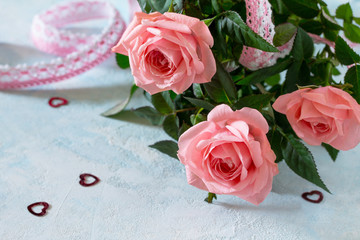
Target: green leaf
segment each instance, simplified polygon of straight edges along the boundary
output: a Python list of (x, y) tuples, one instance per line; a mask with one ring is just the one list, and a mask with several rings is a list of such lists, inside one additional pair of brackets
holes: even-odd
[(154, 106), (160, 113), (167, 114), (173, 113), (175, 109), (175, 106), (172, 99), (171, 98), (169, 91), (165, 91), (165, 92), (158, 93), (151, 96), (151, 101)]
[(312, 0), (283, 0), (283, 2), (285, 5), (290, 11), (303, 18), (307, 18), (308, 19), (313, 18), (317, 16), (320, 10), (318, 6), (316, 1)]
[(296, 26), (290, 23), (283, 23), (285, 24), (281, 24), (275, 27), (275, 34), (273, 39), (273, 43), (275, 47), (281, 46), (285, 44), (293, 37), (297, 30)]
[(179, 120), (177, 116), (172, 114), (166, 117), (163, 123), (163, 128), (164, 130), (168, 135), (176, 140), (178, 139), (179, 125)]
[(178, 149), (178, 145), (176, 142), (169, 140), (164, 140), (166, 141), (161, 141), (155, 143), (155, 144), (148, 146), (155, 149), (173, 158), (178, 159), (177, 154)]
[(265, 83), (271, 86), (273, 86), (279, 83), (281, 79), (280, 74), (275, 74), (277, 75), (274, 75), (270, 77), (265, 80)]
[(295, 61), (289, 68), (286, 74), (285, 83), (285, 88), (287, 92), (292, 92), (298, 89), (296, 85), (304, 86), (309, 85), (311, 84), (310, 75), (310, 70), (306, 63), (306, 61)]
[(230, 74), (225, 69), (223, 65), (217, 61), (216, 62), (216, 70), (217, 70), (212, 80), (213, 81), (218, 81), (222, 86), (225, 91), (225, 92), (230, 100), (235, 100), (236, 98), (236, 87), (232, 79)]
[(164, 116), (155, 109), (151, 107), (145, 106), (147, 107), (141, 107), (134, 110), (132, 111), (138, 116), (144, 118), (148, 120), (154, 125), (160, 125), (163, 123), (165, 116)]
[(115, 106), (112, 108), (101, 114), (102, 116), (109, 117), (117, 114), (124, 110), (124, 109), (128, 104), (133, 95), (138, 88), (135, 84), (131, 86), (130, 95), (126, 98), (124, 99)]
[(193, 83), (193, 92), (195, 96), (195, 97), (200, 98), (204, 98), (204, 94), (202, 90), (201, 85), (196, 83)]
[(341, 30), (342, 28), (336, 21), (323, 10), (322, 9), (321, 16), (321, 22), (323, 23), (326, 28), (333, 30)]
[(217, 20), (220, 28), (221, 28), (222, 32), (226, 33), (229, 37), (239, 43), (247, 46), (252, 47), (268, 52), (278, 52), (278, 49), (273, 46), (253, 31), (246, 25), (237, 12), (232, 11), (228, 11), (223, 13), (219, 19)]
[(179, 130), (178, 135), (179, 137), (190, 128), (190, 126), (184, 122), (181, 126)]
[(211, 2), (212, 1), (206, 0), (199, 0), (199, 5), (201, 10), (204, 14), (211, 15), (214, 13), (213, 8)]
[(273, 98), (275, 94), (271, 93), (266, 93), (268, 94), (263, 94), (251, 95), (244, 97), (240, 98), (237, 103), (236, 103), (232, 106), (236, 109), (240, 109), (244, 107), (254, 108), (260, 110), (264, 107), (265, 107), (269, 104), (271, 99)]
[(118, 66), (123, 69), (126, 69), (130, 67), (129, 58), (128, 56), (117, 53), (116, 54), (116, 61)]
[(173, 3), (174, 11), (177, 12), (181, 11), (183, 8), (183, 4), (182, 0), (138, 0), (139, 4), (143, 11), (147, 12), (148, 13), (152, 11), (153, 12), (158, 12), (163, 13), (168, 11), (172, 3)]
[(304, 59), (311, 58), (314, 50), (314, 44), (312, 39), (311, 38), (303, 29), (299, 28), (298, 29), (297, 34), (294, 43), (294, 45), (292, 50), (292, 54), (297, 61), (301, 61)]
[(344, 23), (344, 31), (345, 35), (349, 40), (353, 42), (360, 43), (360, 28), (354, 24)]
[(345, 3), (347, 4), (340, 5), (336, 10), (336, 18), (339, 18), (344, 20), (345, 22), (350, 23), (351, 23), (353, 15), (353, 13), (351, 7), (349, 3)]
[(360, 62), (360, 56), (351, 49), (345, 41), (344, 39), (343, 39), (339, 36), (336, 41), (335, 44), (335, 52), (336, 56), (341, 64), (345, 65), (349, 65)]
[(276, 160), (275, 162), (277, 163), (283, 160), (283, 157), (281, 145), (282, 141), (286, 140), (282, 135), (280, 132), (279, 133), (275, 127), (274, 127), (268, 132), (267, 137), (271, 147), (274, 152), (276, 156)]
[(360, 24), (360, 18), (356, 17), (354, 17), (353, 19), (359, 26)]
[(203, 108), (207, 110), (211, 111), (215, 106), (210, 103), (207, 101), (199, 99), (187, 97), (183, 97), (187, 100), (194, 105), (198, 107)]
[(201, 114), (193, 114), (190, 116), (190, 120), (193, 126), (194, 125), (195, 125), (203, 121), (206, 121), (207, 119), (207, 117), (205, 115)]
[(332, 160), (335, 162), (336, 159), (338, 155), (339, 152), (340, 151), (327, 144), (323, 143), (322, 144), (322, 145), (326, 150), (329, 154)]
[(289, 134), (290, 135), (286, 135), (287, 141), (283, 141), (282, 146), (282, 153), (287, 164), (295, 173), (325, 190), (330, 193), (329, 190), (321, 179), (318, 173), (317, 168), (312, 155), (310, 151), (301, 143), (299, 139), (295, 138), (293, 135)]
[(211, 99), (213, 100), (217, 103), (230, 103), (228, 98), (223, 88), (219, 82), (217, 81), (211, 81), (211, 82), (203, 84), (205, 90)]
[(236, 84), (241, 85), (246, 85), (255, 84), (261, 82), (274, 75), (280, 73), (288, 68), (288, 66), (294, 61), (291, 59), (286, 59), (285, 61), (279, 62), (271, 67), (263, 68), (254, 72), (243, 79), (240, 79), (240, 80), (236, 82)]
[(350, 90), (354, 93), (352, 95), (359, 104), (360, 104), (360, 65), (355, 65), (348, 70), (345, 76), (345, 83), (348, 83), (353, 85), (353, 88)]
[(322, 33), (323, 33), (324, 29), (323, 24), (321, 22), (314, 20), (302, 20), (301, 22), (300, 20), (299, 26), (307, 32), (319, 35)]

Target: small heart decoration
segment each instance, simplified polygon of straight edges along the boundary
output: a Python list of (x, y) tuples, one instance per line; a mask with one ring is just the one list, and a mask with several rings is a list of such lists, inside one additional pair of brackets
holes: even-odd
[[(84, 173), (79, 176), (80, 178), (79, 184), (85, 187), (93, 186), (93, 185), (97, 184), (100, 180), (99, 178), (91, 174), (87, 173)], [(88, 179), (89, 178), (93, 178), (94, 180), (94, 181), (90, 183), (86, 183), (86, 182)]]
[[(47, 213), (47, 209), (51, 206), (46, 202), (37, 202), (35, 203), (34, 203), (28, 206), (27, 208), (30, 213), (36, 216), (43, 216)], [(37, 206), (43, 206), (43, 207), (40, 213), (35, 212), (33, 209), (33, 208)]]
[[(307, 201), (314, 203), (320, 203), (323, 199), (323, 194), (319, 191), (315, 190), (310, 192), (305, 192), (301, 195), (303, 199), (305, 199)], [(308, 197), (313, 195), (318, 195), (318, 199), (312, 199)]]
[(61, 106), (66, 105), (70, 102), (67, 99), (59, 97), (53, 97), (49, 99), (49, 102), (48, 102), (51, 107), (56, 108), (60, 107)]

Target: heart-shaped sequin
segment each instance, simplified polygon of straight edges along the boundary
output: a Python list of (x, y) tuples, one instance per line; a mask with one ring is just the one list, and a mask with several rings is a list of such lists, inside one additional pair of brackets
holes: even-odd
[[(91, 174), (87, 173), (84, 173), (79, 176), (80, 178), (80, 182), (79, 180), (80, 185), (84, 186), (85, 187), (93, 186), (93, 185), (97, 184), (100, 180), (99, 178)], [(95, 180), (92, 182), (88, 183), (86, 182), (90, 179), (88, 178), (92, 178)]]
[(59, 106), (67, 105), (69, 103), (67, 99), (59, 97), (53, 97), (49, 99), (49, 102), (48, 102), (51, 107), (56, 108), (61, 107)]
[[(310, 202), (315, 203), (320, 203), (323, 199), (323, 194), (319, 191), (315, 190), (310, 192), (305, 192), (302, 194), (302, 198)], [(313, 195), (317, 195), (318, 197), (318, 199), (312, 199), (308, 197)]]
[[(34, 203), (28, 206), (27, 208), (30, 213), (36, 216), (43, 216), (47, 213), (46, 212), (50, 205), (46, 202), (37, 202), (35, 203)], [(38, 213), (33, 210), (34, 206), (35, 207), (38, 206), (43, 206), (42, 211)]]

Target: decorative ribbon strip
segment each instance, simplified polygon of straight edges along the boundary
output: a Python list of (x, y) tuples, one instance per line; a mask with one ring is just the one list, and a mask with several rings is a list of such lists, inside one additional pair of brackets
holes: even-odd
[[(70, 78), (86, 71), (100, 63), (108, 57), (111, 53), (111, 49), (118, 41), (125, 28), (125, 24), (117, 10), (110, 3), (99, 1), (87, 1), (81, 0), (57, 5), (46, 11), (34, 17), (32, 28), (32, 37), (36, 47), (43, 51), (61, 56), (48, 63), (41, 62), (28, 66), (24, 64), (13, 67), (6, 65), (0, 65), (0, 89), (18, 88), (27, 87), (54, 82)], [(85, 34), (71, 32), (64, 29), (59, 29), (69, 24), (94, 19), (110, 19), (107, 25), (100, 34), (88, 36)]]

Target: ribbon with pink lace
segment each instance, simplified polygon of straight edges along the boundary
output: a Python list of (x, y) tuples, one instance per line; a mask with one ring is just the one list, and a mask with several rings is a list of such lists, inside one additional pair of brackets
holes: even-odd
[[(125, 24), (118, 11), (110, 3), (99, 1), (81, 1), (63, 3), (55, 6), (46, 11), (35, 16), (32, 25), (32, 38), (36, 47), (42, 51), (61, 56), (47, 63), (41, 62), (30, 65), (22, 64), (14, 67), (7, 65), (0, 65), (0, 89), (18, 88), (34, 86), (58, 81), (70, 78), (86, 71), (100, 63), (108, 57), (111, 53), (111, 47), (115, 45), (121, 36), (125, 28)], [(92, 19), (108, 19), (108, 23), (100, 34), (89, 35), (73, 33), (64, 29), (66, 25)]]

